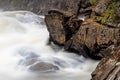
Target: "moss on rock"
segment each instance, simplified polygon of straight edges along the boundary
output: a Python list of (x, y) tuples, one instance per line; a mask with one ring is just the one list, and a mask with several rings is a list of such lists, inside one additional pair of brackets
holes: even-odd
[(90, 0), (90, 2), (93, 6), (97, 5), (97, 0)]
[(107, 9), (103, 12), (105, 13), (100, 14), (102, 15), (96, 17), (96, 21), (102, 24), (106, 25), (108, 23), (114, 23), (118, 20), (117, 17), (116, 11), (118, 6), (117, 3), (117, 1), (112, 1), (114, 2), (109, 2)]

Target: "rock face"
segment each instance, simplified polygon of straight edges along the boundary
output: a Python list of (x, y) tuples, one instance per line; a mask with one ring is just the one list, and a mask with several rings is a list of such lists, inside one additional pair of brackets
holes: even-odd
[(100, 0), (93, 10), (93, 12), (94, 12), (96, 17), (96, 21), (97, 21), (102, 24), (106, 25), (110, 27), (120, 27), (120, 10), (119, 12), (120, 8), (120, 1), (118, 0)]
[(66, 45), (66, 46), (70, 46), (68, 47), (76, 50), (80, 52), (82, 51), (82, 53), (86, 52), (86, 53), (96, 57), (99, 56), (104, 57), (100, 54), (99, 53), (103, 51), (108, 47), (114, 44), (116, 44), (120, 42), (120, 29), (116, 28), (110, 28), (99, 24), (93, 21), (95, 20), (92, 19), (88, 19), (84, 21), (80, 27), (78, 31), (72, 38), (70, 41), (71, 43), (70, 45)]
[(45, 16), (45, 20), (48, 30), (50, 33), (50, 40), (57, 44), (62, 45), (64, 45), (66, 41), (70, 39), (75, 32), (73, 31), (77, 31), (77, 30), (79, 27), (82, 21), (72, 14), (73, 13), (62, 11), (64, 10), (52, 10), (48, 12), (50, 13), (49, 14)]
[(78, 5), (80, 0), (0, 0), (0, 8), (6, 10), (26, 10), (31, 11), (35, 13), (44, 15), (48, 13), (47, 12), (51, 9), (55, 8), (56, 9), (60, 9), (73, 12), (76, 13), (78, 9)]
[[(65, 49), (70, 51), (74, 51), (85, 56), (89, 55), (90, 57), (97, 58), (101, 58), (106, 56), (110, 54), (103, 53), (113, 45), (118, 44), (120, 41), (120, 28), (118, 27), (119, 21), (120, 19), (116, 18), (117, 15), (119, 17), (118, 10), (117, 14), (113, 14), (114, 15), (113, 17), (111, 12), (114, 12), (120, 8), (116, 8), (120, 3), (116, 3), (120, 1), (115, 1), (111, 2), (111, 0), (109, 1), (101, 0), (103, 1), (94, 1), (92, 0), (84, 1), (80, 0), (78, 10), (76, 14), (73, 14), (73, 12), (65, 11), (60, 9), (58, 10), (50, 10), (49, 14), (45, 16), (45, 19), (50, 36), (51, 41), (60, 45), (64, 46)], [(79, 19), (79, 16), (83, 15), (84, 13), (84, 16), (89, 16), (84, 22)], [(110, 22), (114, 17), (115, 22)], [(103, 19), (105, 20), (107, 20), (103, 22), (105, 23), (101, 23)], [(111, 11), (112, 8), (115, 11)], [(108, 14), (107, 17), (106, 19), (106, 14)], [(113, 5), (114, 3), (115, 5), (115, 6)], [(104, 13), (104, 15), (101, 14)]]
[(120, 46), (119, 48), (115, 47), (117, 49), (113, 52), (114, 53), (110, 55), (105, 58), (104, 57), (98, 65), (94, 72), (92, 74), (92, 79), (90, 80), (119, 80), (120, 78)]
[(46, 16), (45, 20), (47, 25), (48, 30), (50, 33), (50, 37), (53, 42), (64, 46), (66, 50), (74, 50), (78, 52), (80, 53), (78, 54), (89, 55), (92, 57), (104, 57), (104, 54), (101, 53), (110, 46), (116, 44), (120, 42), (119, 37), (120, 39), (120, 29), (118, 28), (110, 28), (102, 25), (96, 22), (91, 18), (86, 20), (82, 23), (82, 21), (73, 15), (71, 14), (67, 14), (67, 12), (55, 10), (56, 11), (52, 11), (50, 14), (46, 15)]

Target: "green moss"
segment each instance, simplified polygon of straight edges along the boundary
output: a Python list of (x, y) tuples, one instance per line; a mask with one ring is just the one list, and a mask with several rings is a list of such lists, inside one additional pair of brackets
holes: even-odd
[(90, 0), (90, 2), (93, 6), (97, 5), (97, 0)]
[(114, 22), (116, 19), (116, 15), (115, 10), (111, 9), (107, 9), (101, 16), (97, 18), (97, 21), (102, 22), (100, 23), (105, 24), (107, 22)]
[(102, 15), (96, 18), (96, 20), (102, 24), (106, 24), (106, 22), (111, 22), (112, 23), (116, 21), (117, 17), (116, 11), (117, 5), (117, 3), (115, 2), (111, 2), (113, 3), (110, 3), (108, 7), (109, 7)]

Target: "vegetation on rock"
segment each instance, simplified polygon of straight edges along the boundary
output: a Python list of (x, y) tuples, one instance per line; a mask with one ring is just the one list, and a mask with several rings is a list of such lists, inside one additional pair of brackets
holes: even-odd
[(97, 0), (90, 0), (90, 3), (94, 6), (98, 5), (97, 4)]
[(107, 22), (113, 23), (117, 21), (117, 16), (116, 12), (117, 8), (117, 2), (113, 2), (109, 4), (108, 9), (105, 10), (103, 14), (102, 14), (96, 18), (96, 21), (100, 22), (102, 24), (106, 25)]

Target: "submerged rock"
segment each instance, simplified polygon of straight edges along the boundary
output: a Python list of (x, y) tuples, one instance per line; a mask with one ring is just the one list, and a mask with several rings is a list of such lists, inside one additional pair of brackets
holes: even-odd
[(18, 66), (22, 66), (28, 69), (28, 71), (35, 72), (49, 72), (59, 70), (58, 64), (57, 66), (55, 62), (53, 61), (55, 60), (48, 62), (47, 62), (41, 58), (38, 54), (30, 50), (23, 50), (19, 52), (19, 54), (21, 57), (18, 63)]
[(113, 52), (114, 53), (110, 55), (105, 58), (104, 57), (98, 65), (94, 72), (92, 74), (92, 79), (90, 80), (119, 80), (120, 78), (120, 48), (117, 48), (117, 50)]
[(85, 56), (89, 55), (90, 57), (98, 59), (99, 58), (101, 58), (109, 54), (104, 53), (103, 55), (102, 51), (103, 52), (109, 47), (112, 45), (116, 44), (120, 42), (120, 29), (118, 28), (113, 28), (102, 25), (98, 23), (94, 20), (94, 18), (87, 19), (83, 22), (82, 20), (78, 19), (78, 17), (74, 15), (69, 13), (70, 12), (59, 10), (51, 10), (48, 15), (45, 16), (45, 20), (48, 30), (50, 34), (50, 40), (57, 44), (64, 46), (65, 50), (67, 50), (71, 51), (76, 52)]
[(30, 66), (28, 69), (33, 72), (50, 72), (54, 71), (59, 70), (59, 69), (60, 68), (55, 65), (51, 63), (45, 62), (39, 62), (37, 63), (36, 63)]

